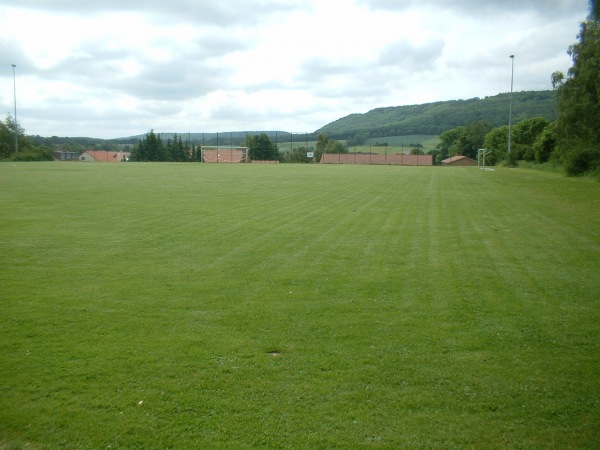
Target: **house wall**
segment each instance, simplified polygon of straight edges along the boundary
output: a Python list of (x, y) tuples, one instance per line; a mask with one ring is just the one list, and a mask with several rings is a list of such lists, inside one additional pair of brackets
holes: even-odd
[(83, 152), (79, 157), (80, 162), (81, 161), (90, 162), (96, 161), (94, 157), (93, 159), (93, 156), (87, 152)]

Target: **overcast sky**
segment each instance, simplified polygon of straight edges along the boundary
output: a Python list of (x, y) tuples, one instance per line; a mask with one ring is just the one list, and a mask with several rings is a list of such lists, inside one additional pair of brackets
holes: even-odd
[(17, 118), (27, 134), (112, 138), (143, 134), (152, 129), (158, 132), (209, 132), (256, 130), (313, 131), (347, 114), (367, 112), (373, 108), (489, 96), (510, 91), (511, 65), (509, 55), (514, 54), (514, 91), (551, 89), (550, 76), (556, 70), (566, 72), (572, 63), (566, 49), (577, 40), (579, 25), (588, 15), (588, 0), (107, 0), (0, 0), (0, 115), (14, 114), (12, 64), (16, 65)]

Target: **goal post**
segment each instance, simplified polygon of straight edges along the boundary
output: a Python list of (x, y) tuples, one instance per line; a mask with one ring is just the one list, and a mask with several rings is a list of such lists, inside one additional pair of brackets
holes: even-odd
[(248, 155), (248, 147), (238, 146), (201, 146), (201, 161), (209, 163), (245, 163), (249, 162)]
[(477, 159), (478, 167), (483, 170), (488, 170), (486, 167), (486, 156), (490, 154), (491, 150), (483, 148), (479, 149), (478, 148)]

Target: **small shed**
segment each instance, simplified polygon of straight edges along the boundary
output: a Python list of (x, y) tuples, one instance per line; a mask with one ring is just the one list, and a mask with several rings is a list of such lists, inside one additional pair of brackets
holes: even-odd
[(457, 155), (446, 159), (442, 161), (442, 165), (447, 166), (477, 166), (477, 162), (472, 159), (462, 155)]

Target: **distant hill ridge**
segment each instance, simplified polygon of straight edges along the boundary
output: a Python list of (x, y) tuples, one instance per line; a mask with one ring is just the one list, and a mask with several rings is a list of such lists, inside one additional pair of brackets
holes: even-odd
[[(415, 105), (382, 107), (374, 109), (366, 113), (354, 113), (334, 121), (311, 133), (292, 133), (284, 131), (239, 131), (178, 133), (182, 140), (204, 145), (238, 145), (245, 140), (246, 135), (266, 133), (273, 142), (289, 142), (291, 138), (295, 142), (314, 141), (319, 133), (325, 132), (333, 139), (348, 140), (362, 135), (363, 139), (394, 136), (426, 135), (433, 136), (438, 135), (447, 130), (476, 121), (486, 121), (495, 127), (508, 124), (510, 94), (504, 93), (491, 97), (444, 101)], [(513, 123), (517, 123), (523, 119), (540, 116), (552, 121), (556, 120), (557, 103), (555, 91), (525, 91), (513, 93)], [(31, 136), (38, 143), (52, 146), (59, 145), (82, 145), (86, 148), (105, 148), (107, 143), (135, 144), (146, 135), (140, 135), (110, 139), (104, 139), (80, 137), (51, 137)], [(171, 139), (175, 133), (169, 132), (156, 132), (165, 140)]]
[[(447, 130), (475, 121), (486, 121), (495, 127), (508, 124), (510, 93), (503, 93), (495, 96), (462, 100), (444, 101), (415, 105), (376, 108), (364, 114), (351, 114), (322, 127), (316, 133), (325, 132), (333, 139), (350, 139), (360, 134), (370, 137), (397, 136), (418, 134), (429, 135), (437, 135)], [(530, 117), (541, 116), (553, 122), (556, 118), (556, 93), (549, 91), (525, 91), (513, 93), (513, 124)]]

